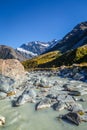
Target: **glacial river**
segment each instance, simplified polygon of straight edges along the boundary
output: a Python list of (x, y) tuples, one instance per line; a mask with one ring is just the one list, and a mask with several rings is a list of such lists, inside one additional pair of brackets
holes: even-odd
[(74, 129), (79, 130), (87, 130), (87, 123), (82, 123), (78, 126), (76, 126), (70, 123), (60, 120), (59, 121), (56, 117), (61, 113), (52, 110), (50, 107), (50, 109), (46, 109), (38, 111), (35, 111), (34, 108), (34, 104), (28, 103), (25, 104), (25, 105), (18, 107), (12, 108), (11, 106), (11, 102), (10, 104), (9, 100), (3, 100), (1, 101), (0, 102), (0, 114), (1, 114), (6, 117), (6, 124), (4, 126), (0, 127), (0, 130), (76, 130)]
[[(17, 107), (12, 107), (11, 105), (11, 101), (10, 103), (9, 99), (4, 99), (6, 100), (0, 100), (0, 114), (6, 117), (6, 123), (5, 125), (0, 127), (0, 130), (87, 130), (87, 123), (82, 122), (79, 126), (76, 126), (74, 125), (69, 122), (64, 121), (60, 120), (57, 119), (58, 115), (61, 114), (61, 112), (56, 111), (55, 112), (52, 108), (40, 110), (39, 111), (35, 111), (35, 104), (29, 103), (24, 104), (23, 106)], [(83, 104), (84, 108), (86, 108), (87, 104), (86, 102), (84, 103)], [(62, 114), (66, 112), (62, 110)], [(87, 97), (85, 94), (85, 98)]]
[[(66, 112), (65, 110), (58, 112), (59, 111), (55, 111), (51, 108), (49, 108), (41, 110), (35, 111), (35, 104), (31, 103), (27, 103), (21, 106), (17, 107), (12, 107), (11, 102), (11, 101), (8, 97), (7, 99), (1, 100), (0, 101), (0, 115), (4, 116), (6, 118), (6, 122), (4, 126), (0, 126), (0, 130), (87, 130), (87, 122), (83, 122), (78, 126), (75, 125), (70, 123), (70, 122), (65, 121), (57, 118), (59, 114), (62, 114)], [(83, 106), (83, 108), (87, 109), (87, 101), (85, 102), (80, 102)], [(87, 99), (87, 95), (82, 96), (86, 99)], [(59, 80), (60, 82), (60, 77)], [(62, 78), (61, 80), (63, 80)], [(64, 80), (66, 80), (65, 78)]]

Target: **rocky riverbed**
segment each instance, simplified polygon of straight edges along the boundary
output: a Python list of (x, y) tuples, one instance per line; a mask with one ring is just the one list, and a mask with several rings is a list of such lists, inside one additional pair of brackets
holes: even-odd
[[(72, 130), (75, 129), (86, 130), (87, 128), (87, 84), (86, 73), (82, 71), (82, 72), (77, 69), (76, 67), (76, 71), (74, 68), (74, 72), (70, 71), (71, 70), (51, 71), (35, 71), (29, 72), (26, 74), (26, 78), (24, 79), (22, 83), (17, 84), (13, 79), (0, 75), (0, 107), (1, 105), (0, 113), (1, 117), (5, 117), (5, 122), (0, 126), (0, 130), (4, 129), (5, 130), (24, 130), (22, 129), (28, 130), (26, 129), (35, 130), (35, 129), (42, 130), (49, 130), (47, 129), (53, 130), (55, 127), (55, 130), (61, 130), (70, 128), (68, 129)], [(0, 121), (2, 121), (1, 118)]]

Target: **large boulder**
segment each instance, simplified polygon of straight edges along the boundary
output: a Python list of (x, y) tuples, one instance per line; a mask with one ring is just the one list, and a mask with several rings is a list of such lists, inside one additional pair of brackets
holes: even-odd
[(13, 79), (18, 79), (22, 78), (23, 79), (24, 74), (25, 76), (25, 71), (23, 66), (22, 65), (18, 60), (14, 59), (8, 59), (6, 60), (0, 59), (0, 74), (5, 75), (3, 76), (7, 76)]
[(2, 92), (7, 92), (12, 91), (13, 93), (13, 89), (16, 88), (24, 82), (26, 78), (26, 73), (23, 66), (22, 65), (18, 60), (14, 59), (8, 59), (6, 60), (0, 59), (0, 76), (1, 74), (0, 79), (0, 88)]

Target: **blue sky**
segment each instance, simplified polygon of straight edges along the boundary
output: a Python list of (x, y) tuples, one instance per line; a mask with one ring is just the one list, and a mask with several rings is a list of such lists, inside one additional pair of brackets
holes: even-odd
[(86, 21), (87, 21), (87, 0), (0, 0), (0, 44), (3, 44), (14, 47), (14, 48), (18, 47), (22, 44), (27, 42), (36, 40), (43, 41), (50, 41), (53, 39), (60, 39), (70, 31), (71, 31), (74, 26), (81, 22)]

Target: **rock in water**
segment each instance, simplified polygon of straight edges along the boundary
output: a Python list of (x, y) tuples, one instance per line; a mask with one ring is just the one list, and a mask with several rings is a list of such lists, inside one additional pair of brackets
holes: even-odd
[(4, 125), (5, 123), (5, 117), (4, 117), (0, 115), (0, 126)]
[(26, 94), (33, 98), (37, 97), (36, 96), (36, 92), (32, 89), (27, 90), (29, 89), (25, 89), (23, 93), (24, 94)]
[(7, 97), (7, 94), (4, 92), (0, 92), (0, 99), (3, 99)]
[(65, 118), (77, 125), (79, 125), (81, 123), (81, 119), (78, 113), (74, 112), (69, 112), (68, 114), (64, 115), (64, 119)]
[(58, 95), (57, 97), (57, 101), (60, 101), (69, 103), (72, 102), (70, 103), (75, 102), (72, 96), (68, 95)]
[(64, 109), (65, 107), (66, 109), (66, 106), (64, 102), (59, 101), (53, 105), (54, 110), (59, 111)]
[(27, 102), (33, 102), (34, 103), (35, 102), (34, 98), (35, 100), (36, 95), (35, 91), (31, 89), (29, 90), (25, 89), (22, 94), (18, 97), (14, 104), (14, 106), (19, 106), (25, 104)]
[(13, 106), (19, 106), (24, 104), (25, 102), (24, 96), (22, 95), (20, 95), (14, 103)]
[(83, 111), (83, 108), (81, 104), (74, 102), (76, 103), (69, 103), (67, 108), (68, 108), (69, 111), (78, 112), (79, 111)]
[(36, 108), (34, 109), (38, 110), (44, 108), (49, 108), (51, 105), (51, 100), (47, 98), (44, 99), (40, 101), (40, 102), (36, 104)]

